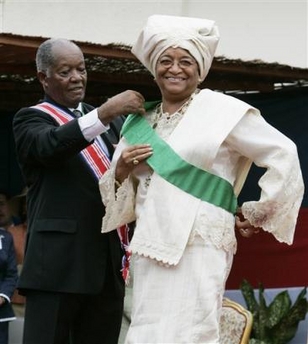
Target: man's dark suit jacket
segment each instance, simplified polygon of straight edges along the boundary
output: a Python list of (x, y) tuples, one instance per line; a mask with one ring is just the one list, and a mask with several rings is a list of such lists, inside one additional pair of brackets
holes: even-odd
[[(114, 279), (114, 289), (121, 298), (124, 294), (124, 286), (120, 271), (123, 252), (116, 231), (106, 234), (101, 234), (101, 225), (104, 209), (99, 190), (98, 183), (89, 168), (80, 156), (79, 152), (90, 144), (82, 135), (77, 120), (73, 120), (61, 126), (48, 114), (32, 108), (23, 108), (14, 117), (13, 126), (18, 160), (27, 185), (29, 187), (27, 196), (28, 230), (24, 263), (18, 286), (19, 290), (26, 294), (28, 289), (74, 293), (99, 293), (102, 289), (105, 277)], [(101, 136), (109, 149), (113, 150), (112, 143), (117, 143), (123, 118), (119, 118), (111, 124), (108, 133)], [(105, 268), (107, 264), (112, 264), (113, 270), (113, 276), (105, 276)], [(83, 102), (83, 107), (85, 114), (93, 108)]]

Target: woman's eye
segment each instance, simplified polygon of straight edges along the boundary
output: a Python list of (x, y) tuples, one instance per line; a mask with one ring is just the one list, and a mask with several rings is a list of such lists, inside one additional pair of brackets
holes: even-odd
[(173, 61), (165, 59), (163, 60), (161, 60), (160, 63), (161, 65), (166, 66), (171, 66), (173, 63)]
[(180, 63), (179, 64), (180, 66), (185, 68), (186, 66), (186, 68), (192, 66), (193, 64), (193, 62), (189, 60), (182, 60), (178, 62)]

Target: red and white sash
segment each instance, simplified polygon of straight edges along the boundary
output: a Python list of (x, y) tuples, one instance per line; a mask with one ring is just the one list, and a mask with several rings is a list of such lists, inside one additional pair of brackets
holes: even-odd
[[(98, 181), (110, 166), (110, 160), (100, 143), (98, 139), (94, 139), (94, 142), (80, 152), (81, 155), (93, 173)], [(122, 275), (126, 283), (128, 283), (129, 275), (129, 266), (130, 258), (131, 254), (128, 248), (129, 244), (129, 236), (128, 234), (129, 228), (126, 224), (117, 229), (118, 235), (120, 239), (123, 250), (124, 248), (125, 254), (122, 260)], [(44, 102), (31, 107), (49, 114), (53, 118), (61, 125), (65, 124), (74, 119), (74, 117), (54, 105), (47, 102)]]
[[(98, 139), (95, 139), (93, 143), (81, 151), (82, 156), (85, 161), (90, 168), (97, 180), (99, 180), (105, 172), (110, 166), (110, 161), (108, 157), (104, 151)], [(42, 111), (48, 114), (52, 117), (61, 125), (65, 124), (74, 119), (74, 117), (61, 109), (49, 103), (45, 102), (31, 107)]]

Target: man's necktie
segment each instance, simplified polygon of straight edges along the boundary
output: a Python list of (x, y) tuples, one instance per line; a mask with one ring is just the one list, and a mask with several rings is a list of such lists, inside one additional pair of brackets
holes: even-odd
[(82, 112), (76, 109), (74, 110), (73, 111), (73, 112), (77, 119), (78, 118), (82, 116)]

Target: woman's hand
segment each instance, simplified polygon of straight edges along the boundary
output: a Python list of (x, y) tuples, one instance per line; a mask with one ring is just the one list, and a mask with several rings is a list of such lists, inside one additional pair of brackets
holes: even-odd
[(243, 237), (249, 238), (254, 234), (260, 233), (259, 232), (261, 228), (252, 226), (249, 220), (245, 219), (242, 213), (240, 208), (239, 208), (236, 214), (235, 219), (235, 229), (238, 230)]
[(122, 151), (121, 155), (117, 163), (115, 176), (117, 181), (121, 183), (125, 180), (132, 171), (138, 166), (138, 167), (142, 164), (146, 163), (145, 160), (153, 154), (153, 148), (148, 144), (142, 144), (130, 146)]

